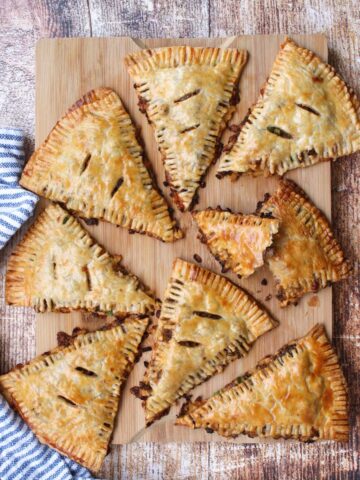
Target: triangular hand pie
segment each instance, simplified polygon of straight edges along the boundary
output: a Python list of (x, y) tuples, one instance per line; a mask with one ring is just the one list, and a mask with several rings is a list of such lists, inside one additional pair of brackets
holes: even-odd
[(345, 260), (343, 251), (334, 237), (330, 224), (325, 217), (308, 198), (303, 190), (290, 180), (283, 180), (275, 193), (259, 205), (259, 213), (263, 216), (272, 216), (280, 221), (279, 233), (275, 237), (272, 247), (267, 253), (267, 263), (276, 280), (277, 296), (283, 307), (291, 303), (296, 303), (298, 299), (308, 292), (316, 292), (332, 283), (348, 277), (351, 272), (351, 265)]
[(20, 183), (24, 187), (54, 201), (61, 202), (71, 211), (77, 212), (81, 217), (102, 219), (140, 233), (144, 233), (168, 242), (181, 238), (182, 234), (171, 218), (165, 200), (159, 192), (148, 170), (149, 165), (144, 163), (144, 153), (137, 139), (135, 128), (118, 95), (110, 89), (99, 88), (89, 92), (77, 102), (70, 109), (57, 123), (45, 141), (34, 153), (25, 167)]
[(156, 301), (147, 294), (137, 278), (123, 269), (120, 265), (119, 257), (112, 257), (99, 245), (95, 242), (74, 217), (57, 205), (50, 205), (38, 218), (11, 256), (7, 267), (6, 282), (6, 300), (8, 304), (34, 307), (38, 312), (55, 311), (67, 312), (74, 310), (82, 310), (119, 315), (128, 313), (141, 314), (154, 312)]
[(75, 329), (72, 336), (62, 333), (58, 334), (60, 346), (51, 351), (39, 356), (25, 365), (19, 365), (7, 374), (0, 377), (0, 390), (27, 423), (41, 442), (55, 449), (95, 472), (99, 469), (108, 450), (119, 402), (120, 391), (132, 368), (138, 353), (138, 349), (148, 323), (148, 318), (129, 317), (123, 321), (117, 321), (99, 330), (91, 332)]
[(140, 107), (154, 127), (156, 137), (164, 163), (167, 179), (175, 201), (180, 210), (189, 209), (194, 201), (194, 196), (199, 185), (208, 168), (218, 155), (221, 136), (227, 122), (231, 117), (238, 99), (238, 82), (241, 71), (247, 59), (247, 53), (236, 49), (200, 48), (177, 46), (137, 52), (126, 57), (126, 63), (138, 93)]
[(232, 173), (257, 175), (282, 174), (291, 169), (312, 165), (320, 161), (332, 159), (353, 153), (360, 149), (360, 104), (353, 91), (345, 84), (332, 67), (324, 63), (312, 52), (297, 45), (294, 41), (287, 39), (282, 45), (269, 78), (256, 104), (251, 110), (242, 127), (239, 136), (229, 152), (225, 153), (221, 159), (218, 173), (219, 177)]
[(176, 424), (194, 428), (205, 428), (208, 433), (216, 432), (225, 437), (235, 437), (241, 434), (252, 436), (294, 439), (305, 441), (330, 440), (347, 441), (349, 433), (346, 384), (336, 355), (328, 340), (323, 325), (317, 325), (303, 338), (290, 342), (279, 350), (275, 355), (266, 357), (258, 363), (255, 369), (239, 377), (205, 401), (199, 400), (184, 406), (182, 413)]
[(275, 219), (263, 218), (253, 215), (244, 215), (223, 210), (219, 207), (215, 209), (208, 208), (206, 210), (194, 212), (193, 216), (198, 226), (200, 233), (200, 240), (207, 245), (210, 251), (221, 264), (224, 272), (230, 269), (240, 277), (247, 277), (253, 273), (258, 268), (263, 265), (264, 261), (263, 257), (266, 250), (272, 243), (272, 236), (277, 233), (279, 226), (279, 221)]
[(152, 358), (145, 374), (144, 381), (132, 389), (133, 393), (144, 401), (146, 425), (148, 425), (167, 413), (176, 400), (213, 375), (221, 371), (233, 360), (246, 355), (257, 338), (278, 324), (247, 294), (224, 277), (215, 274), (196, 265), (177, 259), (174, 264), (171, 278), (166, 291), (161, 313), (156, 332)]

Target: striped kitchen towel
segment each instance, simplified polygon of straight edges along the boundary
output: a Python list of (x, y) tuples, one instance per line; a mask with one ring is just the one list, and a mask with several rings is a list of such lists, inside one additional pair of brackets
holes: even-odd
[(24, 136), (21, 130), (10, 128), (0, 128), (0, 250), (26, 220), (32, 215), (38, 199), (37, 195), (22, 188), (18, 183), (24, 164), (25, 159), (24, 154)]
[(27, 425), (10, 407), (4, 398), (0, 394), (0, 480), (50, 480), (95, 479), (88, 470), (52, 449), (40, 443)]

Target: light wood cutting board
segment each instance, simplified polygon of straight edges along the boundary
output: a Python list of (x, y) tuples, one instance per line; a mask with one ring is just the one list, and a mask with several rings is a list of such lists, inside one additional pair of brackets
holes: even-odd
[[(237, 47), (249, 51), (249, 60), (243, 72), (240, 83), (241, 102), (231, 123), (238, 123), (245, 115), (248, 109), (256, 100), (260, 89), (269, 74), (280, 44), (285, 36), (247, 36), (211, 39), (151, 39), (141, 40), (128, 38), (54, 39), (45, 39), (38, 42), (36, 54), (36, 143), (40, 144), (65, 110), (87, 91), (95, 87), (106, 86), (113, 88), (120, 96), (136, 125), (140, 127), (147, 154), (157, 175), (159, 184), (169, 201), (168, 190), (163, 187), (164, 173), (152, 130), (138, 109), (136, 95), (123, 62), (124, 56), (141, 48), (178, 45)], [(264, 355), (272, 353), (290, 339), (303, 335), (317, 322), (325, 323), (329, 336), (332, 329), (332, 295), (331, 287), (302, 299), (298, 306), (280, 309), (276, 299), (264, 300), (268, 295), (274, 293), (272, 280), (268, 270), (264, 267), (250, 278), (240, 281), (230, 273), (228, 277), (245, 288), (267, 307), (280, 324), (278, 328), (260, 338), (248, 356), (231, 364), (227, 369), (193, 391), (194, 397), (199, 395), (208, 396), (254, 365)], [(178, 256), (191, 262), (195, 253), (201, 256), (203, 266), (220, 273), (220, 267), (196, 237), (197, 231), (188, 213), (180, 215), (176, 210), (177, 217), (186, 234), (186, 238), (173, 244), (165, 244), (155, 239), (140, 235), (129, 235), (128, 231), (103, 222), (95, 227), (86, 227), (96, 239), (112, 253), (123, 255), (123, 264), (136, 274), (162, 298), (171, 270), (172, 260)], [(215, 434), (210, 435), (201, 430), (194, 431), (181, 427), (173, 427), (173, 421), (179, 406), (173, 408), (170, 414), (145, 431), (141, 403), (130, 394), (129, 389), (141, 380), (144, 370), (143, 360), (149, 360), (150, 352), (144, 355), (131, 373), (122, 397), (113, 443), (125, 443), (131, 441), (225, 441)], [(198, 208), (222, 206), (246, 213), (253, 212), (265, 193), (273, 191), (278, 181), (274, 178), (269, 179), (244, 177), (232, 184), (228, 177), (220, 181), (215, 178), (216, 167), (212, 167), (206, 179), (206, 188), (200, 190), (200, 201)], [(94, 327), (97, 323), (84, 314), (37, 314), (36, 338), (38, 354), (48, 350), (56, 345), (56, 333), (60, 330), (71, 332), (74, 326), (82, 325)], [(324, 163), (305, 169), (294, 171), (287, 175), (301, 185), (314, 201), (330, 219), (331, 211), (330, 163)], [(327, 59), (327, 45), (325, 37), (321, 35), (292, 36), (300, 44), (313, 50), (325, 60)], [(237, 442), (254, 442), (246, 437), (240, 437)], [(261, 285), (262, 278), (269, 280), (266, 286)]]

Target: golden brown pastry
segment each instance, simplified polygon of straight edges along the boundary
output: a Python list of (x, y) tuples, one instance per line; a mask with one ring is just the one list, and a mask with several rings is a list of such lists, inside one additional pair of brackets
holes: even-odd
[(305, 294), (309, 292), (316, 292), (334, 282), (347, 278), (351, 272), (351, 266), (345, 258), (341, 247), (334, 237), (330, 224), (325, 217), (308, 198), (303, 190), (290, 180), (283, 180), (274, 194), (266, 199), (259, 207), (259, 213), (263, 216), (272, 216), (280, 221), (279, 233), (275, 237), (272, 247), (267, 253), (267, 263), (276, 280), (277, 297), (281, 302), (282, 307), (295, 303)]
[(112, 257), (99, 245), (95, 242), (74, 217), (57, 205), (50, 205), (39, 217), (21, 242), (11, 255), (7, 268), (6, 279), (6, 300), (8, 304), (34, 307), (38, 312), (55, 311), (68, 312), (74, 310), (83, 310), (118, 315), (130, 313), (142, 314), (153, 313), (157, 302), (147, 294), (137, 278), (123, 269), (120, 265), (119, 257)]
[(192, 214), (197, 224), (200, 232), (200, 240), (207, 245), (210, 251), (222, 266), (222, 271), (231, 270), (240, 277), (247, 277), (251, 274), (264, 263), (264, 253), (268, 247), (272, 244), (273, 239), (273, 235), (277, 233), (279, 226), (279, 220), (267, 218), (262, 218), (255, 215), (245, 215), (218, 208), (214, 209), (210, 208), (202, 211), (197, 211)]
[(233, 173), (259, 175), (283, 174), (289, 170), (300, 167), (306, 167), (325, 160), (334, 159), (360, 150), (360, 104), (354, 93), (343, 81), (331, 66), (324, 63), (312, 52), (299, 46), (295, 42), (288, 38), (282, 45), (269, 78), (261, 92), (259, 99), (248, 115), (232, 148), (221, 157), (218, 173), (218, 177)]
[(127, 56), (126, 63), (139, 97), (140, 110), (147, 115), (148, 121), (152, 123), (163, 160), (167, 179), (175, 202), (180, 210), (188, 210), (194, 202), (194, 196), (199, 185), (208, 168), (217, 157), (220, 149), (220, 137), (238, 102), (238, 80), (247, 58), (247, 52), (234, 49), (200, 48), (177, 46), (148, 50), (143, 50)]
[(25, 167), (20, 182), (22, 186), (54, 201), (61, 202), (70, 210), (86, 218), (102, 219), (140, 233), (144, 233), (170, 243), (183, 235), (171, 218), (165, 200), (156, 186), (149, 169), (150, 165), (144, 158), (144, 153), (136, 137), (136, 130), (118, 95), (109, 88), (99, 88), (89, 92), (72, 106), (57, 123), (45, 141), (34, 153)]
[(329, 440), (347, 441), (349, 433), (347, 389), (338, 359), (327, 337), (323, 326), (318, 324), (304, 337), (286, 344), (275, 355), (266, 357), (258, 363), (255, 369), (241, 376), (205, 401), (196, 401), (184, 407), (182, 415), (175, 423), (193, 428), (205, 428), (208, 433), (216, 432), (225, 437), (235, 437), (241, 434), (245, 434), (251, 437), (267, 437), (293, 439), (304, 441)]
[(27, 423), (41, 442), (53, 448), (94, 471), (100, 468), (108, 450), (119, 402), (120, 390), (131, 370), (136, 359), (140, 343), (148, 323), (148, 318), (129, 317), (123, 321), (117, 321), (99, 330), (91, 332), (75, 328), (73, 336), (61, 332), (58, 336), (60, 346), (34, 359), (27, 364), (18, 366), (8, 373), (0, 377), (0, 390)]
[(148, 425), (167, 413), (175, 401), (216, 373), (221, 372), (232, 360), (246, 355), (257, 338), (277, 325), (267, 312), (261, 309), (254, 299), (224, 277), (178, 258), (174, 263), (171, 277), (165, 295), (160, 318), (158, 323), (152, 357), (143, 381), (139, 386), (132, 389), (133, 393), (143, 400), (146, 424)]

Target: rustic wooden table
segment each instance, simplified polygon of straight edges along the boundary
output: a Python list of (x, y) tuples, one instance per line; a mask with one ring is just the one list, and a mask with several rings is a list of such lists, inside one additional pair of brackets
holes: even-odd
[[(35, 42), (42, 37), (97, 36), (174, 37), (225, 36), (246, 34), (295, 33), (326, 33), (329, 44), (329, 62), (339, 70), (347, 82), (360, 94), (360, 12), (358, 0), (258, 0), (178, 0), (170, 2), (163, 0), (0, 0), (0, 124), (21, 127), (26, 131), (28, 152), (32, 151), (34, 139), (34, 64)], [(100, 478), (125, 479), (256, 479), (303, 480), (324, 479), (359, 479), (360, 419), (360, 368), (359, 277), (356, 263), (359, 257), (359, 198), (360, 154), (334, 163), (332, 168), (333, 220), (337, 236), (355, 265), (355, 276), (349, 281), (334, 286), (334, 343), (339, 353), (349, 385), (351, 432), (349, 444), (309, 444), (285, 443), (237, 445), (229, 443), (171, 444), (135, 444), (114, 448), (107, 458)], [(34, 314), (30, 309), (6, 307), (4, 299), (4, 275), (7, 258), (25, 231), (25, 226), (0, 253), (0, 374), (19, 362), (30, 359), (34, 354)]]

